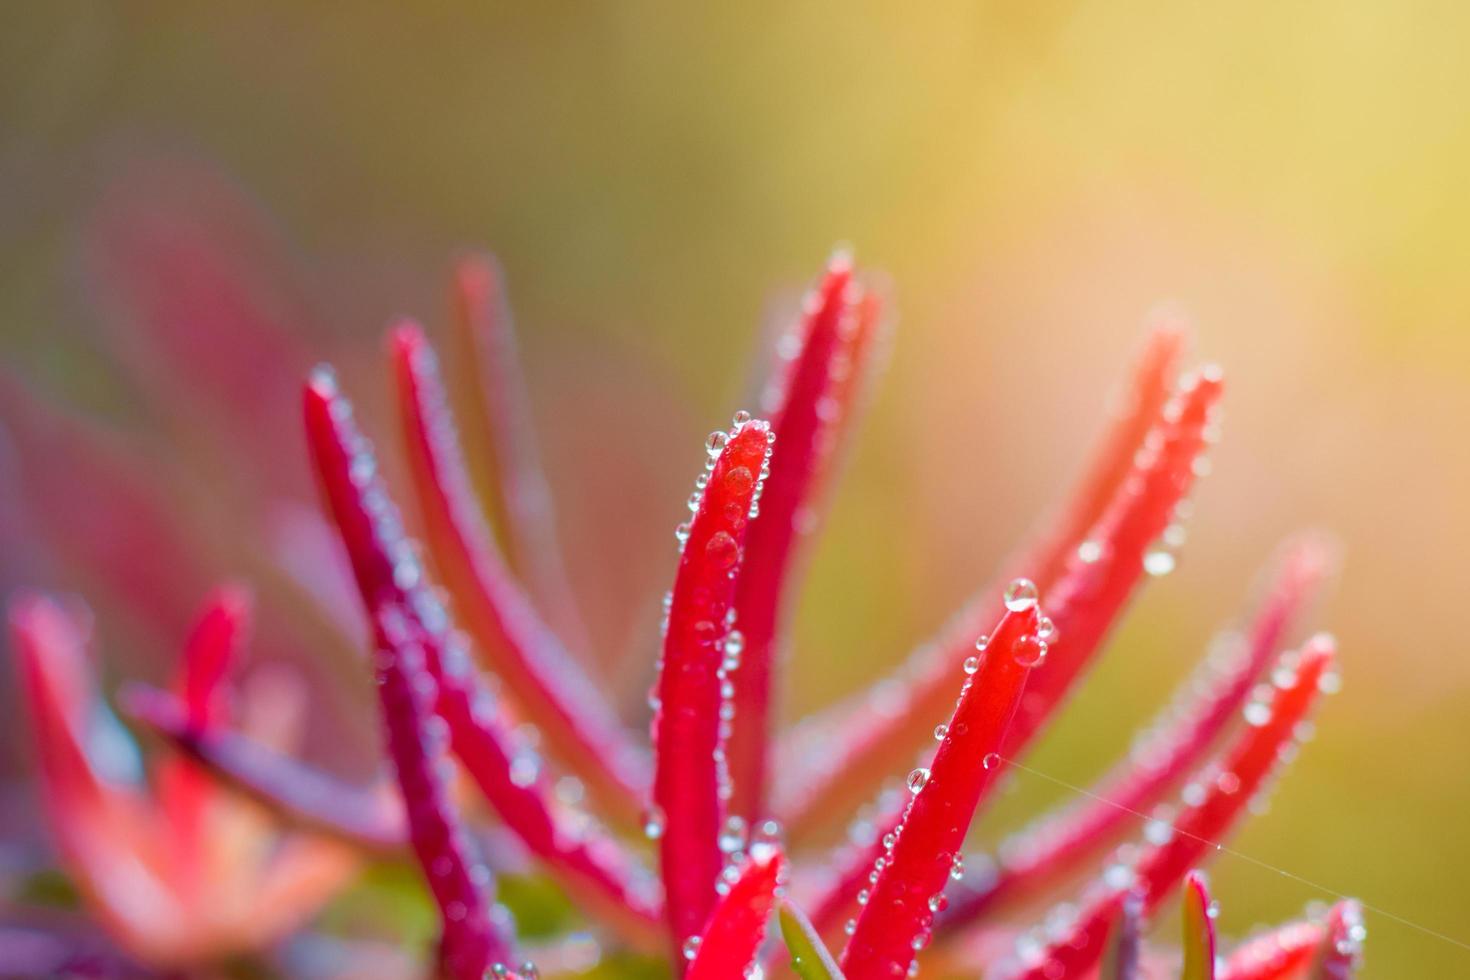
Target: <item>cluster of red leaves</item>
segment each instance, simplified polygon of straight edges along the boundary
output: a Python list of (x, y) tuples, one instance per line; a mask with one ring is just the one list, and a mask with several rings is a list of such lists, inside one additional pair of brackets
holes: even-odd
[[(1172, 566), (1195, 477), (1206, 471), (1222, 377), (1211, 367), (1177, 376), (1183, 336), (1170, 322), (1155, 327), (1097, 452), (1049, 528), (893, 676), (778, 740), (772, 732), (778, 667), (794, 587), (832, 469), (863, 401), (883, 337), (882, 300), (839, 254), (808, 297), (760, 408), (711, 435), (678, 538), (681, 559), (667, 601), (648, 752), (584, 668), (584, 638), (567, 588), (495, 266), (471, 258), (454, 275), (458, 337), (477, 368), (469, 421), (499, 491), (483, 504), (427, 338), (414, 323), (395, 326), (388, 350), (421, 547), (410, 539), (374, 455), (333, 372), (319, 368), (307, 381), (303, 402), (310, 455), (328, 512), (344, 547), (369, 625), (383, 733), (397, 784), (372, 791), (344, 785), (231, 727), (211, 706), (224, 661), (195, 654), (179, 691), (135, 691), (128, 708), (216, 777), (293, 822), (368, 852), (410, 851), (421, 866), (442, 923), (437, 969), (453, 980), (534, 975), (496, 893), (496, 881), (453, 774), (460, 770), (528, 854), (616, 944), (667, 953), (676, 971), (703, 980), (793, 968), (801, 977), (902, 978), (921, 965), (1009, 978), (1159, 977), (1160, 954), (1142, 941), (1150, 916), (1184, 884), (1183, 977), (1246, 980), (1351, 974), (1363, 935), (1357, 907), (1344, 902), (1324, 920), (1292, 923), (1217, 957), (1213, 906), (1194, 868), (1213, 852), (1305, 736), (1318, 694), (1336, 684), (1331, 640), (1315, 635), (1293, 653), (1277, 654), (1331, 564), (1322, 543), (1304, 538), (1286, 546), (1250, 628), (1217, 649), (1178, 700), (1077, 805), (1037, 819), (966, 876), (962, 852), (973, 821), (1090, 667), (1140, 583)], [(1092, 881), (1032, 930), (1013, 926), (1029, 900), (1066, 895), (1080, 876)], [(21, 604), (11, 617), (24, 652), (49, 642), (34, 606)], [(842, 847), (788, 873), (792, 849), (812, 852), (857, 813)], [(41, 715), (44, 753), (69, 751), (67, 719)], [(764, 939), (776, 907), (790, 955), (775, 955)], [(652, 865), (636, 830), (655, 844)], [(1146, 812), (1142, 841), (1128, 840)]]

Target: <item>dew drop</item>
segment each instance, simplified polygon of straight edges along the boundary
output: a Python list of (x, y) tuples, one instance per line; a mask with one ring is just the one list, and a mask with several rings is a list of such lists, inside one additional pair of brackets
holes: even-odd
[(706, 545), (706, 555), (709, 561), (718, 569), (728, 569), (734, 566), (739, 559), (740, 548), (734, 537), (726, 531), (721, 530), (712, 535)]
[(745, 819), (737, 815), (732, 815), (728, 819), (718, 838), (718, 846), (722, 853), (729, 854), (743, 850), (747, 844), (748, 836), (748, 828)]
[(911, 771), (907, 778), (907, 786), (911, 794), (917, 795), (927, 785), (930, 778), (930, 770), (922, 766)]
[(982, 764), (986, 770), (990, 770), (996, 768), (1001, 762), (1000, 754), (992, 752), (987, 754), (983, 757)]
[(936, 741), (943, 741), (947, 736), (949, 732), (949, 729), (947, 724), (942, 723), (935, 726), (933, 734)]
[(723, 450), (728, 442), (728, 434), (722, 430), (710, 433), (706, 441), (706, 450), (711, 457), (718, 456)]
[(690, 936), (684, 943), (682, 947), (682, 954), (685, 960), (692, 961), (697, 954), (701, 943), (701, 938), (698, 936)]
[(650, 804), (644, 815), (643, 831), (646, 838), (653, 841), (661, 839), (666, 829), (666, 818), (662, 809), (656, 804)]
[(978, 672), (980, 665), (980, 658), (977, 656), (970, 656), (963, 662), (963, 669), (966, 675), (973, 675)]
[(755, 483), (755, 478), (747, 467), (737, 466), (728, 471), (724, 478), (725, 488), (732, 494), (742, 495), (750, 491)]
[(1037, 602), (1037, 588), (1031, 580), (1024, 578), (1018, 578), (1011, 581), (1004, 592), (1004, 601), (1006, 608), (1012, 612), (1024, 612), (1034, 607)]
[(1173, 571), (1176, 565), (1176, 560), (1173, 554), (1166, 548), (1159, 545), (1154, 545), (1147, 550), (1143, 559), (1143, 566), (1146, 573), (1154, 577), (1164, 576)]
[(1013, 650), (1014, 660), (1020, 665), (1026, 667), (1037, 667), (1045, 660), (1048, 650), (1048, 645), (1032, 633), (1017, 638)]
[(752, 417), (750, 412), (744, 410), (740, 410), (734, 413), (732, 421), (733, 425), (737, 428), (743, 426), (750, 421)]

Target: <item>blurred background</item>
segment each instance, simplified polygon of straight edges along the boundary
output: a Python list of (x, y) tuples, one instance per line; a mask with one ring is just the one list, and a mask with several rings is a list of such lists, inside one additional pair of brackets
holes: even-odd
[[(891, 358), (817, 552), (801, 607), (788, 706), (795, 713), (826, 703), (880, 674), (989, 575), (1074, 476), (1153, 307), (1171, 302), (1195, 320), (1195, 352), (1227, 368), (1224, 440), (1201, 487), (1178, 571), (1147, 588), (1097, 671), (1031, 764), (1066, 782), (1087, 783), (1247, 602), (1254, 574), (1282, 538), (1302, 526), (1330, 529), (1344, 544), (1344, 571), (1318, 622), (1340, 638), (1345, 689), (1319, 713), (1318, 735), (1235, 845), (1252, 857), (1465, 941), (1470, 670), (1463, 619), (1470, 526), (1470, 287), (1469, 13), (1459, 4), (1050, 2), (887, 5), (460, 4), (58, 3), (7, 8), (0, 36), (0, 351), (7, 379), (103, 431), (171, 495), (192, 501), (175, 530), (205, 551), (191, 608), (217, 578), (251, 572), (229, 547), (255, 479), (310, 489), (295, 419), (297, 375), (252, 377), (243, 395), (263, 405), (256, 437), (205, 445), (186, 408), (191, 383), (146, 372), (115, 282), (154, 219), (231, 241), (297, 370), (334, 358), (379, 442), (392, 448), (379, 336), (391, 315), (413, 312), (443, 334), (448, 262), (468, 246), (492, 249), (505, 267), (569, 562), (592, 635), (632, 707), (650, 680), (659, 597), (675, 563), (673, 535), (703, 436), (748, 399), (766, 338), (839, 241), (889, 280), (898, 321)], [(110, 671), (159, 679), (168, 671), (186, 620), (113, 601), (44, 544), (41, 518), (12, 509), (0, 532), (6, 589), (24, 583), (87, 592)], [(1226, 855), (1212, 871), (1227, 934), (1288, 917), (1329, 894)], [(1470, 952), (1370, 912), (1367, 977), (1470, 976)], [(10, 866), (45, 863), (37, 815), (23, 784), (28, 749), (7, 681), (4, 740)], [(17, 494), (25, 466), (51, 467), (62, 448), (8, 436), (0, 492)], [(1063, 791), (1022, 774), (982, 838)], [(361, 722), (345, 748), (318, 730), (313, 750), (361, 773), (372, 763), (372, 728)], [(302, 666), (324, 683), (341, 667)]]

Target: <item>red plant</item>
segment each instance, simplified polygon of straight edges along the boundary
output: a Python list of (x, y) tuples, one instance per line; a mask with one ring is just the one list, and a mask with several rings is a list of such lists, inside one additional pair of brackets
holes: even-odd
[[(1213, 906), (1194, 868), (1211, 855), (1302, 737), (1319, 693), (1335, 684), (1332, 643), (1321, 635), (1270, 663), (1331, 564), (1321, 543), (1304, 537), (1287, 547), (1247, 637), (1211, 658), (1203, 677), (1081, 803), (1018, 832), (966, 882), (963, 845), (998, 783), (1065, 703), (1141, 583), (1171, 568), (1191, 490), (1213, 438), (1222, 377), (1212, 366), (1175, 378), (1183, 335), (1170, 323), (1151, 333), (1120, 411), (1074, 493), (1045, 534), (876, 691), (810, 720), (779, 742), (770, 730), (787, 613), (829, 476), (871, 375), (883, 326), (881, 301), (842, 254), (833, 259), (792, 330), (759, 420), (744, 412), (710, 437), (678, 539), (681, 560), (667, 603), (648, 751), (582, 666), (587, 643), (566, 587), (494, 265), (467, 259), (454, 276), (461, 337), (480, 373), (467, 430), (486, 442), (499, 493), (482, 505), (428, 340), (415, 324), (396, 326), (388, 346), (423, 552), (409, 537), (377, 460), (333, 372), (319, 368), (306, 383), (304, 406), (309, 456), (365, 612), (392, 785), (360, 789), (281, 753), (226, 722), (215, 699), (231, 634), (225, 603), (203, 622), (176, 691), (134, 690), (130, 712), (185, 753), (166, 808), (182, 857), (168, 859), (170, 887), (194, 888), (215, 871), (201, 858), (200, 799), (239, 790), (283, 818), (370, 855), (413, 854), (441, 921), (436, 970), (452, 980), (535, 974), (497, 895), (496, 863), (454, 773), (461, 771), (508, 832), (614, 946), (665, 956), (675, 972), (705, 980), (793, 968), (803, 977), (899, 978), (921, 966), (1024, 978), (1162, 976), (1170, 960), (1145, 939), (1150, 916), (1185, 881), (1184, 977), (1349, 976), (1363, 936), (1355, 905), (1340, 905), (1325, 922), (1292, 925), (1216, 958)], [(39, 754), (63, 849), (74, 872), (98, 879), (94, 827), (120, 809), (88, 763), (79, 727), (96, 699), (77, 690), (76, 646), (59, 606), (26, 598), (13, 611)], [(1013, 928), (1027, 901), (1067, 894), (1080, 875), (1093, 882), (1035, 929)], [(844, 848), (819, 856), (830, 829), (874, 799)], [(115, 921), (135, 911), (94, 881), (98, 913)], [(770, 915), (778, 904), (789, 956), (764, 943)], [(132, 926), (113, 926), (130, 949), (163, 964)], [(109, 852), (147, 853), (148, 843), (127, 836)], [(1128, 843), (1137, 812), (1150, 812), (1141, 844)], [(907, 793), (883, 795), (885, 784), (908, 771)], [(629, 433), (609, 433), (608, 453), (634, 445)], [(628, 830), (637, 826), (654, 843), (654, 863)], [(190, 924), (179, 939), (220, 948)]]

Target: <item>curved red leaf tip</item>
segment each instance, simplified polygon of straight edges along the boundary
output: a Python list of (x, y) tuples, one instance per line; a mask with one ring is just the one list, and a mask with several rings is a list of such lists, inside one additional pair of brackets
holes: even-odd
[(8, 621), (18, 662), (17, 671), (28, 712), (48, 805), (64, 841), (68, 831), (73, 808), (95, 804), (105, 789), (87, 751), (93, 734), (90, 730), (98, 699), (86, 654), (91, 625), (80, 614), (43, 595), (23, 593), (9, 600)]
[(471, 445), (484, 446), (485, 485), (498, 529), (514, 566), (557, 630), (573, 649), (587, 649), (588, 640), (566, 569), (556, 529), (553, 498), (543, 470), (501, 270), (492, 255), (468, 255), (455, 264), (452, 282), (452, 298), (459, 339), (458, 352), (465, 358), (473, 411), (466, 418)]
[(1129, 893), (1121, 898), (1108, 938), (1108, 945), (1099, 968), (1099, 980), (1141, 980), (1140, 959), (1143, 925), (1143, 900), (1137, 893)]
[(1216, 934), (1214, 922), (1218, 909), (1210, 897), (1205, 879), (1200, 871), (1192, 871), (1186, 876), (1183, 900), (1182, 929), (1183, 964), (1180, 980), (1214, 980), (1216, 969)]
[(1308, 980), (1350, 980), (1361, 966), (1363, 945), (1367, 935), (1360, 904), (1353, 899), (1345, 899), (1334, 905), (1323, 920), (1313, 917), (1293, 921), (1258, 934), (1242, 942), (1225, 961), (1219, 973), (1220, 980), (1285, 980), (1304, 977)]
[(690, 980), (729, 980), (747, 976), (764, 941), (770, 914), (785, 872), (784, 862), (780, 849), (774, 845), (758, 844), (751, 847), (749, 857), (742, 865), (731, 865), (722, 873), (719, 888), (721, 892), (702, 937), (688, 939), (680, 952), (690, 963), (686, 977)]
[(1319, 948), (1311, 980), (1350, 980), (1361, 966), (1363, 946), (1367, 933), (1363, 918), (1361, 905), (1356, 900), (1348, 899), (1335, 904), (1329, 913), (1322, 942)]
[(426, 666), (424, 648), (412, 638), (411, 625), (391, 606), (384, 606), (374, 618), (378, 647), (375, 664), (388, 750), (405, 802), (409, 838), (440, 911), (442, 926), (440, 957), (442, 969), (453, 980), (479, 980), (492, 964), (508, 962), (511, 957), (492, 919), (489, 889), (493, 881), (489, 870), (473, 853), (448, 794), (441, 768), (446, 739), (442, 724), (433, 722), (432, 704), (437, 687)]
[(227, 584), (219, 588), (211, 595), (185, 644), (179, 687), (191, 726), (200, 730), (228, 721), (228, 705), (223, 685), (230, 668), (246, 644), (253, 603), (249, 588), (238, 584)]
[(1326, 933), (1321, 923), (1305, 920), (1297, 920), (1272, 929), (1244, 941), (1228, 956), (1218, 973), (1219, 980), (1293, 980), (1300, 978), (1321, 946)]
[(492, 881), (488, 868), (474, 856), (450, 800), (439, 768), (446, 735), (443, 722), (434, 719), (434, 702), (440, 686), (428, 668), (422, 637), (442, 628), (442, 609), (434, 611), (432, 625), (408, 619), (432, 613), (408, 604), (409, 597), (431, 599), (420, 587), (423, 576), (393, 507), (378, 479), (370, 447), (352, 423), (350, 403), (342, 396), (330, 370), (317, 369), (305, 389), (305, 423), (316, 471), (344, 542), (373, 625), (378, 652), (375, 661), (380, 702), (389, 751), (404, 799), (409, 837), (440, 910), (442, 922), (441, 967), (454, 980), (477, 980), (492, 963), (510, 961), (505, 944), (492, 920), (488, 889)]
[(725, 827), (721, 819), (731, 791), (723, 747), (728, 728), (733, 684), (729, 675), (738, 665), (744, 638), (735, 627), (734, 590), (748, 525), (758, 513), (763, 483), (767, 477), (773, 436), (768, 425), (741, 412), (729, 432), (716, 431), (708, 438), (706, 466), (689, 501), (694, 518), (675, 530), (682, 549), (673, 590), (668, 597), (663, 649), (653, 699), (652, 735), (656, 758), (653, 799), (644, 830), (659, 841), (668, 912), (677, 946), (701, 933), (716, 899), (716, 883), (728, 858), (736, 860), (746, 844), (746, 827), (738, 818)]
[[(947, 623), (940, 635), (916, 650), (902, 669), (828, 714), (798, 727), (788, 746), (796, 777), (788, 784), (782, 809), (791, 840), (799, 840), (870, 793), (875, 779), (899, 765), (921, 742), (930, 720), (947, 709), (949, 673), (967, 656), (972, 638), (998, 618), (998, 586), (987, 588)], [(1055, 617), (1055, 591), (1079, 591), (1058, 582), (1077, 566), (1079, 547), (1096, 568), (1084, 577), (1092, 585), (1103, 567), (1134, 572), (1117, 578), (1120, 585), (1133, 586), (1142, 560), (1142, 546), (1132, 562), (1099, 562), (1108, 535), (1139, 522), (1137, 511), (1149, 516), (1144, 522), (1156, 537), (1179, 537), (1180, 528), (1171, 530), (1175, 507), (1189, 487), (1161, 478), (1151, 493), (1142, 485), (1147, 472), (1161, 468), (1159, 443), (1179, 429), (1184, 412), (1175, 413), (1180, 394), (1171, 397), (1173, 371), (1182, 345), (1182, 331), (1164, 324), (1154, 331), (1136, 364), (1127, 394), (1071, 497), (1049, 533), (1044, 534), (1009, 567), (1036, 582)], [(1075, 677), (1128, 592), (1124, 588), (1091, 627), (1097, 638), (1074, 637), (1064, 658), (1075, 665), (1048, 669), (1058, 683), (1041, 699), (1028, 695), (1035, 717), (1028, 731), (1041, 721)], [(1217, 372), (1210, 368), (1205, 388), (1192, 397), (1213, 404), (1219, 394)], [(1171, 461), (1184, 454), (1178, 445), (1164, 457)], [(1192, 475), (1192, 456), (1186, 462), (1186, 475)]]
[(647, 940), (662, 916), (654, 884), (590, 818), (558, 802), (530, 738), (507, 728), (496, 711), (494, 694), (474, 675), (467, 649), (453, 629), (447, 612), (429, 587), (391, 501), (377, 476), (370, 445), (353, 426), (348, 405), (328, 378), (317, 378), (308, 391), (308, 424), (318, 469), (366, 602), (377, 620), (391, 612), (402, 619), (412, 641), (421, 647), (425, 682), (436, 694), (430, 705), (436, 727), (446, 727), (455, 754), (508, 827), (578, 899), (595, 906), (636, 941)]
[(1035, 586), (1027, 580), (1017, 580), (1006, 590), (1006, 612), (989, 638), (982, 637), (976, 645), (980, 652), (966, 661), (959, 700), (948, 724), (935, 731), (939, 741), (930, 767), (915, 769), (907, 780), (912, 797), (901, 823), (880, 840), (883, 850), (873, 863), (876, 878), (869, 893), (857, 896), (861, 907), (840, 962), (845, 975), (856, 980), (887, 980), (907, 975), (919, 952), (929, 941), (935, 914), (943, 908), (945, 882), (963, 876), (961, 848), (977, 807), (999, 773), (1003, 761), (998, 754), (1030, 673), (1047, 657), (1046, 621), (1037, 607)]
[(1198, 766), (1250, 697), (1252, 687), (1303, 610), (1313, 600), (1334, 563), (1333, 547), (1317, 535), (1303, 535), (1288, 542), (1283, 548), (1264, 599), (1244, 639), (1231, 633), (1220, 637), (1194, 675), (1181, 686), (1169, 708), (1135, 740), (1133, 749), (1080, 799), (1038, 819), (1000, 843), (994, 875), (953, 897), (942, 923), (946, 929), (961, 926), (1009, 898), (1033, 893), (1064, 876), (1089, 856), (1103, 850), (1131, 827), (1134, 813), (1152, 808), (1188, 771)]
[(1246, 713), (1247, 727), (1233, 740), (1220, 761), (1198, 772), (1182, 793), (1184, 808), (1176, 817), (1156, 816), (1144, 831), (1148, 847), (1131, 861), (1126, 848), (1119, 863), (1108, 869), (1079, 914), (1054, 917), (1044, 933), (1029, 932), (1018, 945), (1015, 960), (1002, 966), (999, 976), (1007, 980), (1038, 980), (1085, 971), (1098, 959), (1113, 904), (1126, 891), (1137, 890), (1144, 895), (1146, 913), (1156, 907), (1190, 868), (1209, 852), (1223, 849), (1221, 841), (1252, 800), (1265, 792), (1267, 779), (1277, 766), (1293, 757), (1298, 743), (1311, 735), (1307, 714), (1322, 692), (1335, 690), (1338, 682), (1334, 669), (1335, 647), (1330, 637), (1320, 634), (1307, 641), (1299, 655), (1286, 653)]
[(1009, 754), (1017, 756), (1055, 712), (1100, 647), (1141, 577), (1167, 574), (1175, 565), (1174, 551), (1184, 538), (1180, 510), (1197, 476), (1207, 471), (1206, 449), (1215, 439), (1215, 412), (1222, 390), (1222, 376), (1217, 367), (1209, 366), (1182, 379), (1178, 392), (1163, 408), (1159, 425), (1146, 437), (1118, 494), (1072, 555), (1065, 571), (1046, 599), (1058, 629), (1051, 658), (1029, 685), (1008, 740)]
[(448, 410), (433, 351), (417, 326), (407, 322), (393, 330), (390, 343), (411, 470), (434, 561), (451, 593), (460, 618), (528, 718), (539, 726), (551, 753), (574, 771), (596, 797), (628, 824), (636, 821), (649, 778), (649, 759), (632, 740), (611, 706), (543, 621), (504, 564), (472, 491), (452, 418)]
[(761, 518), (750, 527), (736, 600), (746, 644), (740, 669), (735, 675), (735, 711), (728, 752), (735, 790), (730, 810), (748, 821), (764, 816), (771, 715), (773, 660), (785, 600), (791, 590), (791, 568), (802, 539), (815, 528), (817, 490), (859, 389), (879, 312), (854, 280), (851, 256), (839, 251), (830, 261), (821, 283), (807, 296), (797, 328), (777, 346), (780, 354), (789, 346), (794, 352), (778, 372), (764, 398), (776, 436), (771, 476), (766, 485)]

